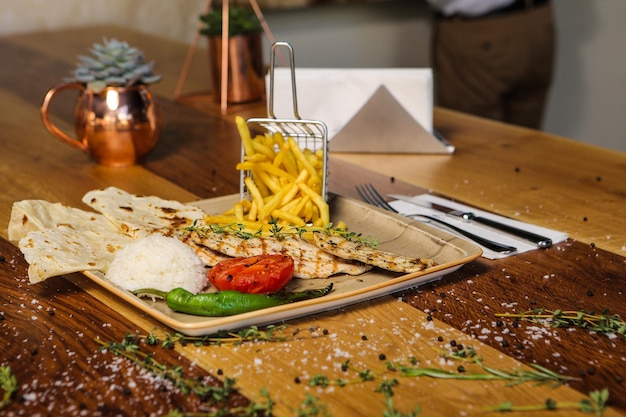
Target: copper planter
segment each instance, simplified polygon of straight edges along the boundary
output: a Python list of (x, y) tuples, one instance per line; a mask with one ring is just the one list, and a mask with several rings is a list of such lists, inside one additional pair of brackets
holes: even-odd
[[(88, 154), (101, 165), (122, 167), (136, 164), (154, 148), (158, 141), (160, 130), (160, 119), (158, 110), (152, 94), (147, 86), (143, 85), (128, 87), (106, 87), (102, 92), (96, 93), (77, 83), (62, 83), (49, 90), (44, 99), (41, 109), (41, 114), (44, 125), (49, 132), (60, 141)], [(73, 88), (80, 91), (75, 110), (75, 138), (65, 133), (50, 121), (49, 114), (50, 103), (56, 94)]]
[[(242, 103), (260, 100), (264, 97), (265, 93), (264, 71), (262, 45), (262, 35), (260, 34), (230, 36), (228, 43), (228, 64), (227, 103)], [(217, 101), (221, 101), (222, 81), (222, 36), (209, 36), (208, 40), (209, 52), (209, 60), (214, 96)]]

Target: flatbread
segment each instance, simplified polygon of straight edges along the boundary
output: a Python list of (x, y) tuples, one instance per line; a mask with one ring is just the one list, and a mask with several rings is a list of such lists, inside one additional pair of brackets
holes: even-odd
[(197, 207), (183, 204), (176, 201), (166, 200), (153, 196), (137, 196), (114, 187), (90, 191), (83, 198), (83, 202), (99, 212), (90, 212), (58, 203), (52, 203), (42, 200), (24, 200), (13, 204), (8, 230), (9, 240), (17, 242), (29, 265), (28, 275), (31, 283), (41, 282), (49, 277), (88, 270), (97, 270), (106, 273), (116, 251), (137, 239), (161, 230), (171, 231), (189, 225), (205, 216), (205, 212)]
[(29, 264), (28, 273), (30, 283), (38, 283), (50, 277), (88, 270), (98, 270), (106, 273), (113, 259), (115, 252), (135, 240), (112, 229), (107, 232), (100, 230), (78, 229), (64, 224), (55, 228), (29, 232), (26, 236), (19, 241), (19, 246)]
[(82, 210), (57, 203), (52, 203), (42, 200), (24, 200), (13, 204), (8, 231), (9, 239), (17, 242), (29, 265), (28, 275), (30, 283), (37, 283), (54, 276), (87, 270), (97, 270), (106, 271), (116, 250), (133, 241), (131, 237), (120, 233), (118, 227), (101, 214)]
[(59, 203), (53, 203), (43, 200), (24, 200), (13, 203), (8, 230), (8, 237), (10, 241), (17, 242), (32, 231), (38, 231), (51, 228), (55, 228), (61, 225), (67, 225), (79, 229), (98, 229), (105, 228), (114, 229), (114, 225), (102, 215), (94, 212), (89, 212), (75, 208)]
[(186, 205), (176, 201), (163, 199), (153, 196), (138, 196), (114, 187), (110, 187), (105, 189), (89, 191), (83, 198), (83, 202), (102, 214), (118, 227), (124, 233), (135, 238), (143, 237), (163, 229), (176, 229), (191, 225), (194, 221), (203, 219), (207, 214), (201, 209), (191, 205)]

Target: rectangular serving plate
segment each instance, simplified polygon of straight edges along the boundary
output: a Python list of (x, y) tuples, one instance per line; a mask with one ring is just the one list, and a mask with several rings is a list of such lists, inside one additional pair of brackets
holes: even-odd
[[(329, 194), (330, 216), (335, 222), (342, 221), (348, 225), (349, 230), (378, 240), (378, 249), (402, 255), (433, 259), (438, 265), (423, 271), (408, 274), (396, 273), (375, 268), (359, 276), (339, 275), (323, 279), (293, 279), (286, 288), (290, 291), (324, 287), (331, 281), (334, 285), (332, 292), (323, 297), (226, 317), (211, 317), (197, 316), (174, 312), (167, 307), (164, 301), (140, 298), (108, 281), (101, 272), (85, 271), (85, 275), (104, 288), (162, 323), (183, 334), (190, 336), (201, 336), (257, 325), (265, 325), (334, 309), (385, 295), (439, 279), (481, 256), (481, 248), (470, 242), (424, 223), (385, 211), (350, 198)], [(213, 199), (201, 200), (191, 204), (198, 206), (210, 214), (219, 214), (232, 207), (240, 195), (230, 195)]]

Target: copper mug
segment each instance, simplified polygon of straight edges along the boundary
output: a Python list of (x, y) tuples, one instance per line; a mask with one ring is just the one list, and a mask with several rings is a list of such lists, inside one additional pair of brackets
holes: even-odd
[[(160, 119), (157, 108), (150, 90), (144, 85), (125, 87), (109, 86), (97, 94), (79, 83), (61, 83), (49, 90), (46, 95), (40, 110), (45, 128), (62, 142), (89, 154), (97, 162), (102, 165), (120, 167), (134, 165), (149, 153), (155, 146), (158, 140), (160, 131)], [(50, 103), (57, 93), (76, 88), (80, 93), (75, 109), (75, 126), (76, 138), (71, 137), (51, 122), (48, 111)]]

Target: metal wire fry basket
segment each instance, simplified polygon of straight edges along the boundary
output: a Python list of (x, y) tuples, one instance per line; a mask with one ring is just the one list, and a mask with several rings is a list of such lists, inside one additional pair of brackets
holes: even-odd
[[(268, 118), (250, 118), (245, 121), (251, 133), (265, 131), (271, 133), (281, 133), (285, 139), (290, 137), (297, 141), (301, 149), (308, 149), (314, 152), (321, 150), (323, 155), (322, 180), (322, 196), (326, 201), (327, 195), (328, 161), (328, 129), (324, 122), (316, 120), (302, 119), (298, 113), (295, 71), (294, 54), (293, 48), (289, 43), (278, 41), (272, 45), (270, 58), (268, 110)], [(293, 118), (276, 118), (274, 111), (274, 74), (276, 53), (279, 47), (285, 48), (288, 52), (292, 92)], [(248, 171), (242, 170), (240, 176), (240, 190), (242, 199), (249, 198), (248, 190), (244, 183), (244, 179), (252, 174)], [(244, 161), (244, 151), (243, 146), (241, 160)]]

